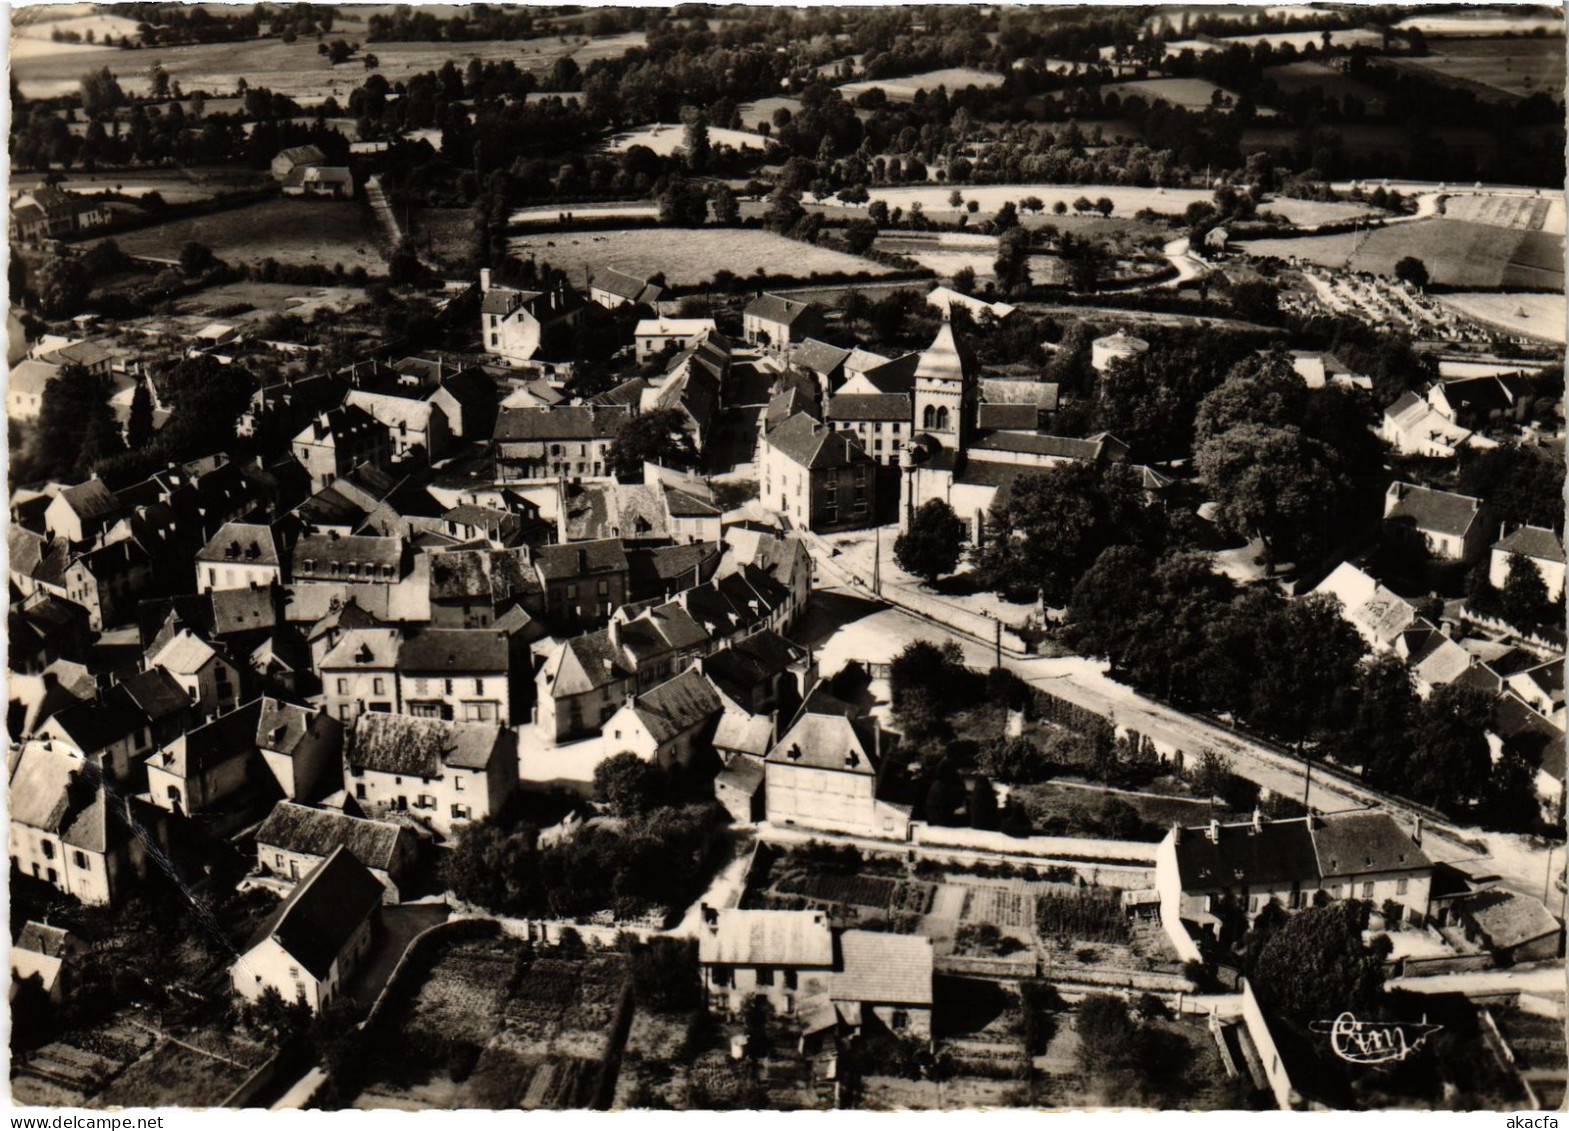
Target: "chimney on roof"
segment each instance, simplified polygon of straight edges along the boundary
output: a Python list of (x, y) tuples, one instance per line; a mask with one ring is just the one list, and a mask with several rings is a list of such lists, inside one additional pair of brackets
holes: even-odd
[(479, 278), (482, 295), (491, 289), (491, 273), (490, 268), (486, 267), (480, 269)]
[(1211, 843), (1218, 843), (1220, 827), (1220, 823), (1218, 819), (1212, 818), (1209, 822), (1207, 832), (1207, 837)]
[(1412, 836), (1413, 842), (1419, 848), (1422, 844), (1423, 835), (1424, 829), (1424, 818), (1420, 815), (1416, 815)]

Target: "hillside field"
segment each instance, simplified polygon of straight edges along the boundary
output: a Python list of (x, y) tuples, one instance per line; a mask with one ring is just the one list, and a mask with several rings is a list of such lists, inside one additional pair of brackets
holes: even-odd
[(560, 57), (570, 55), (584, 68), (594, 59), (615, 57), (647, 41), (641, 32), (596, 39), (561, 40), (558, 36), (513, 41), (433, 42), (394, 42), (365, 44), (361, 54), (336, 67), (318, 53), (314, 38), (287, 44), (279, 39), (163, 47), (129, 51), (87, 48), (32, 57), (13, 55), (13, 74), (23, 95), (32, 98), (55, 97), (76, 91), (82, 74), (107, 65), (128, 95), (146, 95), (150, 90), (149, 68), (156, 62), (187, 92), (228, 93), (235, 89), (237, 76), (244, 75), (251, 86), (264, 86), (308, 105), (333, 96), (346, 106), (350, 93), (366, 79), (363, 52), (375, 53), (379, 62), (375, 71), (394, 84), (423, 72), (438, 70), (450, 57), (462, 70), (470, 59), (515, 62), (523, 69), (544, 75)]
[(258, 263), (270, 257), (285, 264), (331, 267), (340, 263), (347, 271), (362, 266), (371, 274), (383, 273), (386, 266), (366, 209), (351, 201), (281, 199), (120, 233), (112, 237), (126, 254), (174, 259), (188, 240), (206, 244), (218, 258), (231, 263)]
[(546, 261), (580, 280), (585, 268), (614, 268), (641, 278), (662, 271), (672, 286), (689, 286), (708, 282), (720, 268), (744, 278), (755, 274), (805, 277), (812, 274), (865, 273), (872, 277), (892, 273), (892, 268), (836, 250), (812, 246), (764, 230), (721, 228), (686, 229), (650, 228), (615, 231), (552, 232), (511, 237), (508, 248), (514, 255)]
[(891, 101), (913, 101), (917, 91), (924, 89), (929, 93), (942, 86), (950, 93), (973, 85), (981, 90), (1001, 85), (1002, 75), (971, 68), (947, 68), (918, 74), (875, 80), (865, 80), (845, 84), (839, 87), (841, 95), (851, 102), (858, 93), (874, 88), (881, 88)]
[(1439, 302), (1481, 322), (1512, 332), (1551, 342), (1561, 346), (1565, 344), (1565, 300), (1563, 295), (1535, 293), (1454, 293), (1435, 296)]
[(1294, 257), (1321, 265), (1392, 277), (1395, 263), (1407, 255), (1423, 260), (1433, 282), (1449, 286), (1563, 288), (1562, 238), (1544, 232), (1501, 228), (1458, 220), (1434, 219), (1399, 224), (1362, 233), (1250, 241), (1240, 246), (1248, 254), (1257, 256)]
[(1477, 84), (1484, 96), (1511, 102), (1542, 90), (1560, 97), (1564, 92), (1565, 40), (1558, 38), (1455, 39), (1442, 42), (1428, 55), (1415, 58), (1398, 58), (1391, 60), (1399, 67), (1417, 72), (1425, 72), (1466, 84)]

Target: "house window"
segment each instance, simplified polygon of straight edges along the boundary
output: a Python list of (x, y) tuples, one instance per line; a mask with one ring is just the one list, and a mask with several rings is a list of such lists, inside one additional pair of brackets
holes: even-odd
[(897, 1031), (901, 1031), (909, 1028), (909, 1016), (907, 1011), (903, 1010), (895, 1010), (892, 1014), (892, 1028)]
[(88, 860), (85, 854), (79, 850), (73, 850), (73, 862), (78, 869), (88, 869)]
[(362, 800), (366, 799), (367, 794), (365, 784), (360, 783), (355, 785), (355, 794), (357, 799)]
[(433, 795), (419, 794), (416, 800), (416, 808), (427, 809), (436, 809), (436, 800)]
[(732, 972), (728, 967), (718, 967), (713, 969), (710, 976), (712, 984), (716, 987), (721, 988), (727, 988), (731, 986), (733, 981)]
[(281, 869), (284, 865), (284, 857), (282, 853), (275, 853), (275, 866)]
[(379, 695), (385, 693), (384, 679), (381, 677), (375, 677), (373, 680), (373, 693)]
[(597, 584), (597, 591), (600, 596), (604, 596), (608, 594), (608, 580), (600, 580)]
[(449, 696), (454, 693), (454, 682), (450, 679), (446, 679), (444, 682), (444, 694)]
[(484, 694), (484, 682), (482, 678), (475, 678), (475, 694)]
[(1397, 882), (1396, 894), (1403, 896), (1408, 894), (1409, 882), (1408, 878), (1400, 878)]
[(796, 970), (790, 969), (784, 971), (783, 977), (785, 990), (793, 991), (798, 988), (798, 976)]
[(55, 851), (53, 843), (45, 840), (42, 844), (42, 849), (44, 857), (51, 860), (55, 858)]
[(465, 779), (461, 776), (454, 776), (454, 790), (460, 792), (465, 790)]
[(337, 693), (340, 695), (347, 695), (349, 692), (349, 682), (347, 678), (337, 678)]
[(469, 806), (454, 803), (451, 807), (451, 815), (453, 819), (466, 820), (471, 818), (472, 812)]
[(1363, 883), (1362, 890), (1362, 900), (1372, 900), (1374, 892), (1374, 883), (1370, 881)]
[(756, 982), (757, 986), (771, 987), (775, 984), (773, 968), (767, 967), (759, 967), (756, 972)]

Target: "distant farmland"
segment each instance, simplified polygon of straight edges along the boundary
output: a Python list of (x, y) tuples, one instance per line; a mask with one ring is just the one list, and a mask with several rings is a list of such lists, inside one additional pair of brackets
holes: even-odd
[(206, 244), (218, 258), (231, 263), (258, 263), (270, 257), (283, 264), (331, 267), (340, 264), (347, 270), (362, 266), (371, 274), (385, 273), (385, 263), (366, 209), (353, 202), (281, 199), (116, 234), (113, 238), (126, 254), (174, 259), (188, 240)]
[(1294, 257), (1317, 264), (1392, 277), (1395, 263), (1407, 255), (1423, 260), (1433, 282), (1452, 286), (1563, 289), (1562, 238), (1545, 232), (1503, 228), (1457, 220), (1435, 219), (1398, 224), (1364, 233), (1249, 241), (1241, 246), (1247, 254), (1258, 256)]
[(1427, 56), (1389, 60), (1402, 69), (1435, 75), (1472, 88), (1484, 97), (1510, 102), (1541, 91), (1561, 97), (1564, 91), (1565, 41), (1562, 37), (1549, 38), (1457, 39), (1441, 43)]
[(948, 68), (920, 74), (883, 79), (858, 81), (842, 85), (839, 89), (845, 99), (853, 101), (855, 95), (873, 88), (881, 88), (889, 99), (896, 101), (912, 101), (920, 89), (932, 93), (940, 86), (951, 92), (973, 86), (983, 89), (999, 86), (1003, 80), (1001, 75), (972, 68)]
[(804, 278), (812, 274), (866, 274), (877, 277), (892, 273), (893, 268), (836, 250), (804, 244), (764, 230), (708, 228), (692, 229), (649, 228), (614, 231), (552, 232), (513, 237), (509, 242), (510, 253), (523, 258), (537, 258), (565, 271), (575, 282), (582, 279), (586, 268), (614, 268), (641, 278), (662, 271), (672, 286), (689, 286), (709, 282), (720, 268), (744, 278), (761, 271), (765, 275), (785, 275)]

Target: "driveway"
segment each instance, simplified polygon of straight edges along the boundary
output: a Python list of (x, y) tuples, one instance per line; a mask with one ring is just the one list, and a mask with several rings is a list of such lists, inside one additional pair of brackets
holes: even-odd
[(382, 928), (378, 942), (366, 964), (355, 975), (348, 986), (348, 994), (361, 1009), (368, 1012), (413, 938), (423, 931), (447, 920), (451, 910), (444, 904), (410, 904), (383, 907)]

